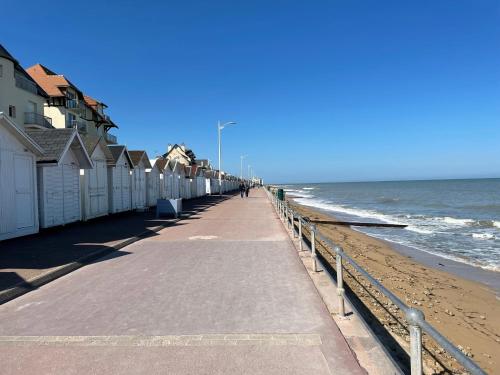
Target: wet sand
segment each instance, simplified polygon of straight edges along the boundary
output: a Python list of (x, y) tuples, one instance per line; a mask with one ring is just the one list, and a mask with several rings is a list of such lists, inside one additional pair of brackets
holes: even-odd
[[(498, 284), (494, 277), (488, 285), (477, 281), (485, 278), (490, 272), (468, 272), (469, 279), (457, 275), (473, 267), (447, 260), (409, 248), (399, 248), (388, 242), (374, 238), (348, 227), (319, 224), (318, 227), (325, 236), (337, 243), (367, 271), (408, 305), (422, 310), (428, 321), (453, 343), (458, 346), (489, 374), (500, 373), (500, 301), (495, 292)], [(405, 346), (409, 340), (406, 329), (397, 320), (404, 321), (399, 310), (353, 270), (346, 274), (346, 281), (349, 286), (398, 342)], [(427, 373), (463, 373), (456, 362), (430, 339), (424, 335), (424, 345), (432, 355), (424, 354)], [(296, 209), (304, 216), (314, 219), (332, 219), (332, 215), (297, 204), (292, 201)], [(319, 251), (333, 264), (333, 259), (321, 245)]]

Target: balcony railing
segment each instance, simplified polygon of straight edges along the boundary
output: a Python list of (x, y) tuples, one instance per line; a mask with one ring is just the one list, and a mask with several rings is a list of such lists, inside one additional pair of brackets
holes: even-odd
[(52, 119), (43, 115), (33, 112), (25, 112), (24, 115), (24, 124), (27, 125), (34, 125), (46, 128), (52, 128)]
[(79, 131), (86, 133), (87, 131), (87, 126), (83, 121), (75, 120), (70, 121), (72, 122), (67, 123), (67, 127), (70, 128), (75, 128)]
[(117, 144), (117, 137), (114, 135), (109, 133), (105, 133), (105, 139), (107, 143), (113, 144)]
[(79, 109), (80, 107), (77, 99), (66, 99), (66, 108), (73, 109)]
[(36, 84), (22, 75), (18, 73), (15, 73), (15, 86), (36, 95), (38, 94), (38, 90)]

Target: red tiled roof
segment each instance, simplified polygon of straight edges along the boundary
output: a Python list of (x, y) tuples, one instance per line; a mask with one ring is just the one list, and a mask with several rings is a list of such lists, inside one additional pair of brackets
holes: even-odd
[(56, 97), (60, 97), (65, 95), (61, 88), (65, 88), (73, 85), (62, 75), (57, 75), (42, 65), (41, 64), (37, 64), (25, 70), (28, 71), (27, 72), (46, 93), (50, 96)]

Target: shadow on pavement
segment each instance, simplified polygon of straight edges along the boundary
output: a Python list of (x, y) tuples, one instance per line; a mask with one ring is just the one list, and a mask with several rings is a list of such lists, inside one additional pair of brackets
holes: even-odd
[[(85, 264), (94, 263), (107, 260), (113, 257), (124, 256), (129, 254), (114, 247), (133, 237), (145, 238), (158, 235), (154, 229), (160, 226), (185, 225), (181, 222), (177, 223), (170, 218), (156, 218), (154, 208), (146, 212), (129, 212), (111, 215), (91, 220), (43, 230), (37, 234), (13, 239), (0, 242), (0, 292), (18, 285), (29, 288), (29, 281), (46, 273), (53, 269), (75, 262)], [(232, 198), (232, 193), (221, 196), (209, 196), (183, 201), (185, 211), (182, 218), (194, 215)]]

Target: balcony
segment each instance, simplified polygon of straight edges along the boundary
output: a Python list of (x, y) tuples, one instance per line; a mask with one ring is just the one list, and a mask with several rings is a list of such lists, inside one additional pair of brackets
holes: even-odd
[(87, 125), (83, 121), (75, 120), (70, 121), (72, 122), (67, 123), (67, 128), (76, 128), (79, 132), (86, 133), (87, 131)]
[(35, 95), (39, 94), (38, 93), (38, 89), (35, 83), (30, 80), (24, 76), (18, 73), (15, 73), (15, 86), (19, 88), (29, 92)]
[(109, 133), (105, 133), (105, 139), (108, 144), (117, 144), (117, 137), (114, 135)]
[(53, 128), (52, 123), (52, 119), (43, 115), (33, 112), (25, 112), (24, 115), (24, 123), (26, 126), (38, 128), (45, 128), (49, 129)]
[(66, 108), (78, 113), (82, 112), (82, 111), (84, 108), (84, 104), (76, 99), (71, 99), (67, 98), (66, 101)]

